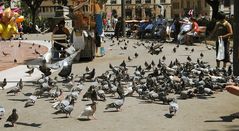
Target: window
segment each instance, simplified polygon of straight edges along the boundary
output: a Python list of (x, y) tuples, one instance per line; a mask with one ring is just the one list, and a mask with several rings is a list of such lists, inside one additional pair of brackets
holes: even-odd
[(151, 0), (145, 0), (145, 3), (150, 4), (151, 4)]
[(200, 9), (201, 11), (201, 0), (198, 0), (197, 3), (199, 11)]
[(189, 10), (190, 6), (190, 1), (187, 1), (187, 7)]
[(179, 6), (179, 2), (174, 2), (176, 3), (173, 3), (172, 7), (173, 5), (173, 9), (179, 9), (180, 7)]
[(142, 19), (142, 9), (140, 8), (136, 8), (135, 11), (136, 19)]
[(152, 15), (151, 8), (145, 8), (145, 15), (151, 17), (152, 17)]
[(141, 4), (141, 0), (136, 0), (136, 4)]
[(131, 4), (131, 0), (126, 0), (126, 4)]
[(224, 0), (223, 3), (224, 1), (224, 6), (229, 7), (230, 5), (230, 0)]
[(111, 4), (116, 4), (116, 0), (111, 0)]
[(161, 5), (162, 4), (165, 3), (166, 0), (160, 0)]
[(132, 19), (132, 9), (126, 9), (125, 11), (126, 15), (126, 19)]

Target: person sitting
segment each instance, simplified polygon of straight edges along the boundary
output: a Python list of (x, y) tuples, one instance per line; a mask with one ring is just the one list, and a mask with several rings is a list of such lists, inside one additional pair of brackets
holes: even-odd
[(144, 36), (148, 33), (151, 33), (154, 26), (151, 20), (150, 20), (147, 26), (146, 26), (142, 35)]
[[(61, 56), (60, 55), (61, 59), (63, 57), (65, 57), (65, 51), (64, 51), (67, 47), (62, 45), (61, 43), (68, 43), (68, 41), (66, 41), (70, 38), (70, 34), (69, 30), (65, 27), (65, 21), (63, 20), (61, 20), (53, 30), (53, 34), (65, 34), (67, 37), (67, 39), (63, 40), (55, 40), (54, 43), (53, 47), (59, 52), (60, 52)], [(55, 57), (59, 57), (59, 53), (57, 53), (56, 52)]]
[(198, 36), (199, 31), (199, 27), (197, 22), (195, 18), (191, 17), (190, 20), (190, 21), (192, 24), (192, 30), (191, 28), (190, 33), (189, 31), (186, 35), (186, 40), (185, 40), (187, 44), (191, 44), (190, 45), (194, 42), (194, 38)]
[(182, 43), (189, 44), (188, 37), (187, 33), (188, 33), (193, 29), (193, 25), (191, 21), (186, 17), (182, 20), (184, 21), (181, 21), (182, 25), (180, 31), (180, 33), (178, 35), (178, 40), (179, 44), (184, 44)]

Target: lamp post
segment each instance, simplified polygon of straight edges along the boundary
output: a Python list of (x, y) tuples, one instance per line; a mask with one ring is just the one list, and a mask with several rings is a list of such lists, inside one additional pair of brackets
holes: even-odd
[(121, 5), (121, 11), (122, 25), (122, 35), (125, 36), (125, 0), (120, 1), (122, 2)]

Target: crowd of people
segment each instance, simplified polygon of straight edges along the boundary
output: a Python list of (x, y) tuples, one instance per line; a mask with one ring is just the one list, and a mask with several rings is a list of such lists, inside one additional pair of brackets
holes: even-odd
[[(179, 18), (181, 17), (175, 17), (172, 21), (168, 20), (167, 20), (161, 15), (160, 15), (155, 18), (150, 18), (146, 20), (144, 20), (133, 22), (126, 22), (126, 36), (130, 38), (142, 39), (146, 38), (150, 38), (157, 39), (161, 41), (164, 41), (168, 39), (172, 42), (180, 44), (192, 45), (200, 36), (201, 33), (205, 33), (208, 37), (212, 29), (211, 29), (207, 27), (211, 25), (210, 19), (206, 16), (200, 16), (196, 18), (187, 14), (185, 17)], [(111, 26), (115, 32), (114, 36), (120, 35), (122, 33), (118, 32), (123, 30), (121, 29), (116, 28), (117, 22), (121, 23), (121, 20), (112, 20), (116, 22), (113, 27), (110, 23), (114, 23), (114, 22), (107, 22), (111, 20), (109, 18), (107, 21), (105, 20), (105, 31), (107, 31)], [(226, 20), (230, 23), (231, 23), (231, 18), (230, 20)]]

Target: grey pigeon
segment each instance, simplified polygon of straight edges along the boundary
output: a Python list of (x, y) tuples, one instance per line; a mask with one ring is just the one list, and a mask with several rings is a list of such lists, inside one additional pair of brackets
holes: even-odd
[(13, 93), (14, 95), (18, 93), (19, 91), (20, 93), (23, 87), (23, 83), (21, 78), (20, 80), (17, 84), (16, 87), (15, 87), (6, 93), (8, 94)]
[(61, 106), (59, 110), (53, 113), (54, 114), (58, 115), (56, 114), (63, 114), (61, 113), (66, 114), (66, 116), (67, 118), (69, 114), (70, 117), (72, 110), (73, 112), (74, 106), (74, 99), (72, 99), (69, 104), (70, 105)]
[(121, 111), (120, 110), (124, 103), (125, 99), (124, 95), (122, 98), (113, 102), (114, 103), (107, 104), (105, 110), (108, 110), (110, 108), (116, 108), (117, 111)]
[(7, 119), (6, 122), (11, 122), (11, 123), (14, 128), (14, 125), (18, 119), (19, 117), (17, 113), (16, 114), (16, 109), (14, 109), (13, 108), (12, 113)]
[(4, 88), (7, 84), (6, 78), (4, 78), (4, 79), (1, 83), (0, 81), (0, 86), (4, 91)]
[(24, 107), (27, 108), (25, 107), (33, 106), (35, 103), (37, 99), (37, 96), (32, 95), (28, 98), (27, 102), (26, 102)]
[(25, 72), (25, 73), (29, 74), (30, 77), (32, 73), (33, 75), (34, 69), (35, 68), (33, 68)]

